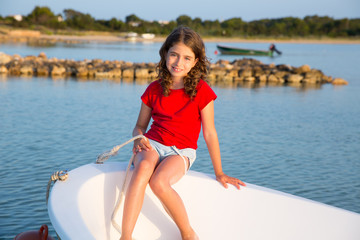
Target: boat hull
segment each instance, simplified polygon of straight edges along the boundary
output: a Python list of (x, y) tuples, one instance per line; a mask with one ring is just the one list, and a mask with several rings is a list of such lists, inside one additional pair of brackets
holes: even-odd
[[(238, 190), (232, 186), (227, 189), (223, 188), (212, 176), (190, 170), (174, 187), (183, 200), (193, 227), (201, 239), (259, 239), (294, 240), (299, 239), (356, 240), (360, 239), (360, 214), (348, 211), (277, 191), (250, 184)], [(82, 166), (69, 172), (68, 180), (55, 183), (52, 189), (48, 204), (49, 217), (53, 226), (62, 240), (71, 239), (119, 239), (120, 233), (111, 225), (111, 216), (116, 204), (125, 176), (126, 163), (108, 162), (104, 164), (90, 164)], [(143, 207), (135, 228), (133, 236), (136, 240), (147, 239), (182, 239), (177, 228), (149, 187), (147, 186)], [(121, 226), (122, 205), (116, 220)]]
[(271, 51), (266, 51), (250, 49), (237, 48), (233, 47), (229, 47), (217, 45), (217, 47), (221, 53), (221, 54), (226, 55), (248, 55), (267, 56), (273, 56), (273, 52)]

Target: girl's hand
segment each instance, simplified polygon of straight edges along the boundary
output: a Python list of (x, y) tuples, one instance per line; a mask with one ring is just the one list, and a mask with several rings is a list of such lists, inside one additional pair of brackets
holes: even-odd
[(134, 141), (133, 153), (135, 154), (142, 151), (143, 150), (147, 151), (152, 150), (152, 148), (150, 144), (148, 139), (146, 138), (141, 138)]
[(246, 186), (246, 184), (240, 180), (236, 178), (232, 177), (229, 176), (223, 173), (216, 176), (216, 180), (222, 184), (225, 188), (228, 188), (228, 184), (226, 183), (229, 183), (233, 185), (238, 189), (240, 189), (240, 185), (242, 186)]

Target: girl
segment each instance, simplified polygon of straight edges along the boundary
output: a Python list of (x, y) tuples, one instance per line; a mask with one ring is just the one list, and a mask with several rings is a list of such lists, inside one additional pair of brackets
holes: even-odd
[[(152, 82), (141, 97), (142, 103), (137, 122), (132, 135), (144, 134), (146, 138), (139, 139), (134, 142), (133, 151), (136, 155), (134, 159), (134, 172), (127, 191), (124, 206), (121, 240), (130, 239), (142, 206), (146, 187), (148, 183), (154, 193), (159, 199), (168, 213), (173, 219), (180, 231), (182, 239), (199, 239), (190, 224), (185, 207), (180, 197), (171, 186), (181, 179), (195, 161), (198, 137), (202, 125), (204, 138), (208, 148), (217, 180), (227, 189), (227, 183), (235, 185), (238, 189), (246, 184), (236, 178), (230, 177), (223, 173), (222, 168), (218, 138), (214, 123), (214, 101), (217, 97), (208, 84), (204, 81), (207, 73), (208, 61), (205, 54), (205, 46), (199, 35), (191, 29), (184, 27), (178, 27), (167, 38), (159, 51), (161, 59), (157, 67), (159, 80)], [(150, 129), (146, 132), (151, 117), (153, 121)]]

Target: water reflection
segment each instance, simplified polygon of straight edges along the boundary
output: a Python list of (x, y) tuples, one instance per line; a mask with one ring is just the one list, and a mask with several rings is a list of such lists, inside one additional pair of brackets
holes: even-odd
[[(234, 89), (238, 88), (251, 89), (257, 89), (273, 87), (290, 87), (296, 89), (297, 91), (318, 90), (322, 89), (323, 84), (296, 83), (267, 82), (259, 82), (237, 81), (209, 81), (209, 84), (214, 87), (225, 89)], [(153, 81), (153, 80), (137, 78), (98, 78), (94, 77), (90, 78), (86, 77), (80, 77), (76, 78), (72, 77), (56, 76), (52, 76), (44, 79), (54, 80), (54, 82), (65, 81), (90, 82), (94, 82), (107, 81), (112, 82), (118, 84), (124, 83), (128, 83), (140, 85), (147, 85)], [(0, 81), (4, 82), (10, 79), (14, 80), (18, 78), (14, 77), (9, 77), (5, 74), (0, 74)], [(17, 79), (28, 80), (32, 80), (35, 78), (31, 76), (22, 76)], [(342, 86), (336, 86), (340, 88)]]

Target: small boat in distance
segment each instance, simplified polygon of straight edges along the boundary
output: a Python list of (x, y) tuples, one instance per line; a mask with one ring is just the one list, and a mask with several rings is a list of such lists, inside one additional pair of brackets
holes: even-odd
[(221, 54), (226, 55), (245, 55), (264, 56), (268, 56), (272, 57), (273, 56), (273, 52), (275, 52), (280, 55), (281, 55), (281, 51), (277, 50), (274, 44), (271, 44), (269, 48), (270, 49), (266, 51), (264, 50), (259, 50), (240, 48), (227, 46), (217, 45), (217, 47), (221, 53)]

